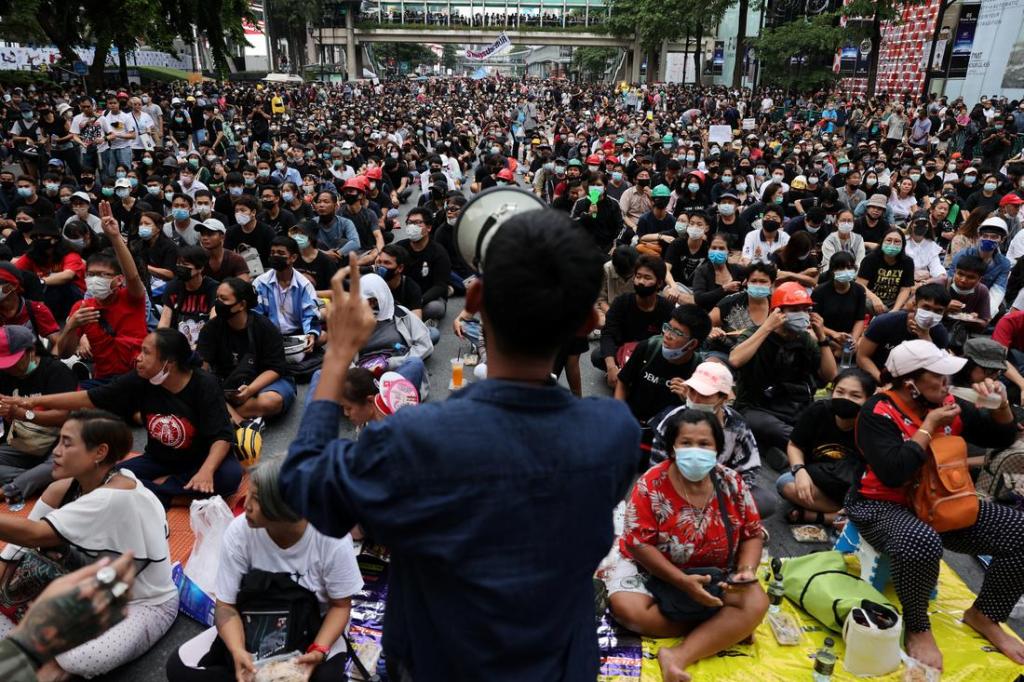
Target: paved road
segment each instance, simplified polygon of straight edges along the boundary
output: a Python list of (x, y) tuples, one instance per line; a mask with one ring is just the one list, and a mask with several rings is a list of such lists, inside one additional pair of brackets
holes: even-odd
[[(164, 663), (174, 648), (201, 631), (202, 627), (184, 616), (179, 616), (172, 629), (150, 653), (133, 664), (97, 679), (107, 682), (161, 682), (165, 680)], [(463, 299), (457, 298), (449, 301), (446, 316), (440, 324), (442, 335), (433, 355), (425, 362), (431, 382), (431, 401), (447, 399), (450, 374), (449, 360), (467, 347), (451, 331), (451, 322), (462, 309)], [(297, 402), (288, 415), (268, 429), (264, 438), (264, 453), (285, 452), (299, 425), (301, 414), (308, 386), (300, 386)], [(810, 550), (823, 548), (818, 546), (799, 545), (792, 539), (788, 528), (779, 517), (767, 521), (772, 540), (770, 548), (773, 554), (784, 556), (803, 554)], [(980, 587), (982, 572), (980, 566), (973, 557), (947, 553), (946, 559), (975, 591)], [(602, 374), (592, 367), (587, 357), (583, 356), (581, 364), (584, 396), (611, 395)], [(761, 473), (762, 484), (770, 489), (774, 487), (774, 475), (766, 466)], [(1024, 621), (1011, 623), (1018, 633), (1024, 633)], [(346, 422), (342, 426), (343, 435), (352, 433), (352, 425)], [(415, 203), (414, 198), (402, 211), (403, 216)], [(136, 431), (137, 442), (141, 442), (145, 435), (140, 431)], [(472, 373), (466, 371), (467, 381), (473, 381)]]

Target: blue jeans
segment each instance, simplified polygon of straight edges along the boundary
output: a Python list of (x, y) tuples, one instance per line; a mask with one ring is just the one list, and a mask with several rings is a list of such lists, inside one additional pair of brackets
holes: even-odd
[(281, 397), (283, 404), (280, 415), (286, 413), (296, 398), (296, 388), (294, 379), (290, 377), (282, 377), (268, 385), (260, 391), (260, 394), (271, 392), (277, 393)]
[(129, 169), (131, 168), (132, 156), (132, 151), (130, 147), (118, 149), (107, 149), (104, 153), (104, 160), (103, 175), (107, 178), (115, 178), (116, 165), (122, 165)]

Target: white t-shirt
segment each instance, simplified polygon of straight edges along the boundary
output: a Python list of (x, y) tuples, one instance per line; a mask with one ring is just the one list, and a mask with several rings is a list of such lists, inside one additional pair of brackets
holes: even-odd
[[(116, 114), (107, 111), (102, 118), (105, 119), (111, 131), (120, 135), (132, 132), (137, 132), (134, 120), (131, 115), (123, 112)], [(109, 141), (110, 149), (119, 149), (131, 147), (133, 143), (133, 139), (126, 139), (121, 137), (117, 137)]]
[[(168, 543), (169, 531), (164, 508), (155, 495), (139, 482), (131, 471), (120, 469), (120, 474), (136, 482), (133, 490), (101, 487), (74, 500), (56, 510), (39, 499), (27, 518), (31, 520), (45, 519), (63, 539), (90, 557), (116, 557), (130, 550), (134, 552), (137, 574), (132, 588), (130, 604), (158, 605), (177, 598), (177, 590), (172, 580), (170, 554)], [(0, 557), (15, 558), (19, 547), (9, 544)]]
[(752, 263), (756, 262), (771, 263), (771, 254), (785, 246), (789, 240), (789, 236), (782, 228), (776, 232), (776, 238), (770, 242), (764, 240), (762, 230), (758, 228), (752, 230), (745, 235), (742, 251), (742, 257), (748, 260)]
[(133, 149), (144, 149), (144, 145), (142, 139), (142, 134), (149, 134), (151, 137), (156, 129), (156, 125), (152, 117), (144, 111), (137, 112), (129, 112), (129, 117), (134, 117), (133, 122), (137, 124), (136, 127), (138, 133), (135, 139), (133, 139), (131, 145)]
[(325, 611), (329, 599), (341, 599), (350, 597), (362, 589), (363, 583), (351, 537), (334, 538), (321, 534), (310, 523), (300, 540), (291, 547), (281, 548), (270, 537), (265, 529), (256, 529), (249, 526), (244, 516), (239, 516), (232, 521), (222, 536), (221, 556), (215, 586), (216, 598), (227, 603), (236, 603), (239, 586), (244, 575), (253, 569), (289, 573), (299, 585), (314, 592)]

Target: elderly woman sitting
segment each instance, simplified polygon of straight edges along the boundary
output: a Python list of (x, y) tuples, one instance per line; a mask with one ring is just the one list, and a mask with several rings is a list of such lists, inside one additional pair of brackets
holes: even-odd
[(674, 456), (652, 467), (638, 480), (626, 508), (625, 527), (606, 579), (614, 618), (638, 634), (656, 637), (687, 636), (680, 645), (660, 650), (659, 661), (665, 682), (690, 681), (686, 668), (751, 636), (768, 609), (767, 597), (754, 577), (763, 545), (762, 525), (754, 501), (740, 475), (716, 463), (725, 441), (722, 426), (712, 413), (688, 409), (673, 416), (665, 426), (665, 442), (672, 445)]
[(298, 586), (315, 594), (320, 606), (321, 624), (312, 641), (302, 646), (303, 654), (295, 661), (308, 670), (310, 682), (345, 679), (346, 645), (343, 633), (348, 625), (352, 596), (363, 588), (351, 537), (333, 538), (322, 534), (288, 507), (280, 496), (278, 482), (282, 458), (265, 458), (252, 470), (244, 517), (236, 517), (224, 532), (216, 584), (215, 626), (183, 644), (167, 662), (167, 678), (176, 682), (232, 682), (251, 679), (255, 671), (254, 661), (260, 654), (273, 655), (279, 653), (262, 646), (252, 646), (252, 637), (240, 612), (245, 610), (240, 598), (246, 575), (255, 570), (288, 575)]

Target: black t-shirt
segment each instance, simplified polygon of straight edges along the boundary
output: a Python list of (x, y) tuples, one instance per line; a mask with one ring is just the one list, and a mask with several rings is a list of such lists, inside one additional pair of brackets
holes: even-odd
[(204, 276), (198, 289), (194, 291), (187, 290), (182, 280), (174, 279), (166, 285), (162, 298), (162, 304), (172, 309), (171, 327), (179, 330), (187, 337), (190, 343), (194, 348), (198, 340), (200, 331), (209, 319), (209, 314), (216, 300), (216, 291), (218, 287), (218, 282), (210, 277)]
[(411, 278), (403, 275), (397, 288), (392, 290), (395, 303), (404, 307), (411, 311), (423, 308), (422, 292), (418, 284)]
[(695, 353), (690, 362), (680, 365), (674, 364), (665, 359), (661, 352), (662, 344), (660, 336), (653, 336), (639, 343), (619, 374), (619, 380), (629, 389), (626, 401), (636, 418), (643, 423), (666, 408), (680, 405), (680, 398), (669, 389), (668, 384), (672, 378), (689, 379), (700, 360)]
[[(879, 368), (883, 367), (891, 350), (902, 342), (920, 338), (908, 329), (908, 317), (910, 313), (906, 311), (894, 311), (877, 316), (870, 322), (864, 336), (879, 346), (871, 358)], [(930, 336), (933, 343), (940, 349), (945, 349), (949, 342), (949, 332), (942, 324), (938, 324), (930, 329)]]
[[(736, 406), (742, 411), (750, 407), (756, 407), (777, 415), (790, 422), (811, 402), (816, 385), (822, 350), (812, 334), (804, 333), (792, 338), (787, 338), (774, 331), (763, 341), (751, 360), (739, 369), (736, 396)], [(751, 327), (737, 338), (737, 344), (741, 344), (758, 330)]]
[(705, 240), (701, 242), (696, 252), (692, 252), (689, 246), (689, 240), (685, 237), (679, 237), (674, 240), (667, 249), (664, 257), (665, 261), (671, 268), (672, 277), (677, 282), (692, 288), (694, 274), (698, 267), (707, 261), (708, 249), (708, 242)]
[(868, 225), (866, 216), (862, 216), (854, 222), (854, 232), (862, 236), (865, 242), (880, 244), (885, 234), (889, 229), (889, 225), (885, 218), (880, 218), (873, 227)]
[(260, 211), (257, 216), (258, 221), (268, 225), (274, 230), (277, 235), (287, 235), (288, 230), (297, 223), (297, 219), (293, 213), (285, 208), (280, 208), (277, 218), (272, 218), (267, 210)]
[(240, 244), (245, 244), (256, 249), (264, 266), (267, 268), (271, 243), (276, 235), (271, 227), (265, 223), (258, 222), (252, 232), (248, 233), (244, 232), (241, 226), (236, 224), (228, 228), (225, 241), (225, 248), (230, 250), (237, 251)]
[(402, 243), (409, 253), (409, 260), (405, 266), (405, 276), (414, 280), (421, 290), (422, 298), (425, 303), (437, 299), (446, 299), (448, 282), (451, 271), (451, 260), (445, 249), (434, 240), (430, 239), (422, 251), (415, 251), (409, 242)]
[(899, 289), (912, 287), (914, 283), (914, 267), (912, 259), (903, 254), (898, 257), (896, 263), (891, 265), (886, 262), (880, 249), (873, 250), (863, 259), (857, 277), (866, 279), (867, 289), (874, 293), (888, 308), (892, 308), (899, 294)]
[(662, 327), (670, 318), (675, 303), (658, 296), (654, 308), (650, 311), (641, 310), (637, 304), (635, 293), (626, 293), (617, 297), (612, 303), (606, 315), (605, 327), (602, 332), (600, 345), (602, 357), (614, 356), (619, 346), (632, 341), (640, 341), (661, 333)]
[(845, 431), (841, 430), (836, 423), (830, 400), (818, 400), (809, 405), (799, 418), (794, 426), (790, 439), (804, 454), (805, 463), (828, 461), (834, 461), (857, 456), (853, 430)]
[(850, 333), (856, 323), (864, 318), (866, 311), (866, 292), (862, 286), (854, 282), (844, 294), (837, 291), (832, 281), (817, 286), (812, 293), (812, 298), (816, 311), (822, 316), (826, 328), (838, 332)]
[(174, 271), (178, 256), (178, 246), (172, 239), (163, 234), (161, 229), (154, 242), (150, 243), (136, 236), (131, 238), (130, 245), (132, 253), (141, 258), (144, 263), (159, 268)]
[[(290, 371), (285, 359), (283, 341), (280, 330), (266, 316), (249, 312), (249, 327), (238, 330), (231, 328), (226, 321), (219, 317), (209, 321), (200, 333), (197, 351), (215, 374), (223, 380), (231, 376), (247, 353), (255, 362), (251, 369), (255, 374), (245, 377), (235, 374), (228, 388), (235, 388), (242, 383), (246, 383), (263, 371), (272, 370), (289, 377)], [(250, 345), (250, 329), (252, 342)]]
[(311, 279), (315, 290), (322, 291), (329, 289), (331, 277), (335, 274), (339, 267), (339, 262), (319, 250), (312, 261), (307, 261), (300, 255), (294, 265), (294, 269)]
[(89, 400), (99, 408), (110, 411), (128, 420), (136, 413), (140, 413), (148, 435), (145, 453), (176, 473), (195, 470), (204, 462), (214, 441), (234, 442), (234, 436), (220, 382), (213, 374), (200, 369), (194, 369), (190, 380), (180, 392), (172, 393), (161, 386), (155, 386), (133, 371), (118, 377), (108, 384), (88, 390)]
[(72, 370), (59, 360), (49, 355), (39, 355), (38, 360), (38, 367), (28, 375), (21, 377), (16, 377), (5, 372), (0, 372), (0, 394), (5, 395), (27, 396), (46, 395), (75, 391), (78, 386), (78, 381)]

